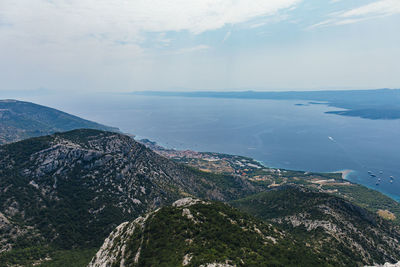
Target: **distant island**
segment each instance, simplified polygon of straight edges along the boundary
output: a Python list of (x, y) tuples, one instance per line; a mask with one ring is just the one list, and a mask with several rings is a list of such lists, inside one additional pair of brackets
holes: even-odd
[[(301, 100), (310, 101), (309, 104), (325, 104), (329, 106), (339, 108), (344, 110), (325, 112), (331, 114), (377, 120), (382, 119), (387, 120), (400, 119), (400, 89), (375, 89), (372, 90), (316, 91), (297, 91), (275, 92), (248, 91), (234, 92), (216, 92), (208, 91), (186, 92), (173, 92), (147, 91), (133, 92), (130, 94), (151, 96), (180, 97), (228, 98), (237, 99), (258, 99), (281, 100)], [(295, 104), (301, 106), (305, 104)]]
[[(0, 102), (0, 124), (8, 135), (0, 130), (0, 135), (24, 140), (0, 145), (0, 194), (0, 266), (119, 266), (123, 264), (129, 266), (264, 266), (273, 263), (284, 266), (359, 266), (398, 261), (400, 254), (400, 203), (379, 192), (346, 180), (346, 171), (331, 173), (318, 173), (269, 167), (251, 158), (236, 155), (165, 148), (148, 139), (136, 141), (131, 137), (117, 132), (94, 129), (80, 129), (79, 127), (106, 127), (54, 109), (26, 102), (8, 100)], [(61, 127), (77, 127), (75, 130), (43, 136), (46, 131), (59, 131)], [(39, 135), (34, 138), (25, 138), (23, 133)]]

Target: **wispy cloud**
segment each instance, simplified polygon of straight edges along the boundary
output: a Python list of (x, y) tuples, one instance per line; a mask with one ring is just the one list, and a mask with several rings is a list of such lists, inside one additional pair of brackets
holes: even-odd
[(222, 43), (223, 43), (228, 40), (231, 35), (231, 31), (228, 31), (225, 35), (222, 41)]
[(400, 1), (398, 0), (380, 0), (360, 7), (358, 8), (352, 9), (341, 14), (340, 17), (349, 18), (349, 17), (370, 16), (386, 16), (400, 13)]
[[(198, 36), (205, 32), (219, 29), (229, 25), (233, 25), (247, 22), (259, 18), (274, 16), (285, 10), (295, 6), (302, 0), (205, 0), (113, 0), (59, 0), (55, 1), (41, 0), (0, 0), (0, 62), (24, 60), (24, 66), (31, 65), (36, 67), (39, 62), (45, 66), (56, 66), (64, 72), (75, 72), (75, 65), (85, 69), (93, 69), (97, 66), (131, 66), (133, 61), (144, 60), (151, 60), (163, 51), (180, 54), (210, 49)], [(181, 44), (178, 36), (189, 36), (191, 41)], [(175, 47), (187, 47), (177, 51)]]
[(25, 37), (34, 37), (63, 42), (73, 39), (75, 42), (85, 36), (104, 36), (103, 40), (138, 41), (142, 38), (141, 33), (150, 32), (187, 31), (194, 34), (198, 34), (206, 31), (218, 29), (229, 24), (242, 23), (258, 17), (274, 15), (281, 10), (291, 8), (302, 0), (254, 0), (250, 1), (244, 0), (233, 1), (229, 0), (172, 0), (168, 1), (160, 0), (149, 1), (145, 0), (134, 0), (130, 1), (122, 0), (111, 1), (101, 0), (64, 0), (54, 1), (40, 0), (36, 1), (26, 0), (2, 0), (0, 13), (3, 23), (8, 23), (13, 25), (14, 32), (18, 32), (20, 38)]
[(330, 14), (330, 18), (315, 24), (309, 27), (310, 29), (327, 26), (342, 25), (351, 24), (367, 20), (399, 14), (400, 14), (400, 0), (380, 0), (372, 3), (348, 10), (337, 12)]
[(197, 45), (197, 46), (182, 48), (171, 52), (168, 54), (183, 54), (195, 52), (199, 51), (204, 50), (210, 49), (210, 47), (206, 45)]
[[(293, 0), (62, 0), (0, 0), (0, 69), (2, 85), (0, 90), (32, 88), (43, 86), (58, 90), (68, 90), (73, 87), (79, 90), (96, 90), (144, 88), (160, 89), (177, 86), (211, 88), (248, 87), (262, 87), (266, 85), (279, 88), (302, 87), (340, 83), (357, 87), (361, 84), (389, 87), (400, 84), (397, 65), (400, 59), (397, 29), (400, 0), (359, 0), (355, 1), (337, 0), (315, 1)], [(392, 15), (391, 19), (379, 20), (379, 28), (360, 21)], [(327, 28), (333, 25), (353, 24), (359, 22), (360, 31), (348, 31), (345, 27)], [(317, 22), (313, 27), (326, 27), (325, 31), (303, 32), (303, 27)], [(335, 13), (325, 13), (333, 10), (340, 10)]]

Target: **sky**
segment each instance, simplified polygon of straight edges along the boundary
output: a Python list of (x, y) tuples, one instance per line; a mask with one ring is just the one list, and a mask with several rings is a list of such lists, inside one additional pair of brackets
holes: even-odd
[(100, 92), (122, 92), (152, 90), (162, 91), (205, 90), (303, 90), (400, 88), (400, 0), (186, 0), (0, 0), (0, 92), (21, 91)]

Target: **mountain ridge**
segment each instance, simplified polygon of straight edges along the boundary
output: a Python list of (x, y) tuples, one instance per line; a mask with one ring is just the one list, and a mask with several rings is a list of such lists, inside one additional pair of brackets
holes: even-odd
[(343, 198), (301, 186), (286, 185), (231, 202), (233, 206), (258, 218), (276, 225), (302, 239), (317, 251), (323, 251), (328, 255), (341, 255), (342, 261), (340, 265), (348, 265), (353, 261), (359, 265), (380, 264), (387, 262), (397, 262), (400, 258), (400, 228), (396, 225), (363, 208), (348, 201)]
[[(389, 236), (379, 239), (382, 228), (377, 228), (369, 233), (370, 242), (377, 242), (375, 238), (387, 242), (386, 247), (379, 243), (375, 249), (368, 242), (352, 244), (341, 243), (340, 234), (342, 230), (353, 228), (356, 234), (367, 233), (369, 227), (374, 227), (383, 222), (375, 215), (340, 198), (323, 193), (316, 193), (316, 204), (325, 198), (338, 204), (331, 206), (330, 214), (338, 214), (347, 210), (348, 217), (340, 217), (342, 224), (334, 224), (333, 217), (323, 219), (319, 214), (312, 214), (309, 224), (310, 230), (300, 225), (308, 220), (299, 221), (304, 214), (298, 212), (296, 221), (292, 218), (293, 227), (288, 227), (279, 222), (280, 216), (275, 216), (270, 220), (260, 220), (247, 213), (243, 207), (234, 208), (224, 203), (188, 198), (178, 200), (170, 206), (165, 206), (118, 226), (106, 239), (101, 247), (88, 265), (89, 267), (112, 266), (239, 266), (353, 266), (378, 265), (384, 263), (397, 262), (400, 251), (399, 240)], [(290, 196), (294, 191), (309, 200), (311, 192), (304, 188), (296, 186), (270, 190), (261, 194), (273, 194), (277, 191), (284, 192), (284, 196)], [(351, 226), (354, 218), (363, 223)], [(330, 236), (323, 234), (328, 230), (337, 234)], [(300, 202), (299, 205), (310, 206), (308, 201)], [(362, 253), (367, 250), (374, 253), (368, 256)], [(297, 209), (291, 203), (289, 209)], [(310, 210), (319, 206), (311, 205)], [(400, 233), (397, 229), (397, 239)], [(389, 246), (389, 242), (395, 242)], [(366, 225), (366, 230), (362, 228)]]
[(313, 256), (306, 247), (292, 239), (283, 232), (271, 225), (257, 220), (232, 208), (225, 204), (190, 198), (177, 200), (170, 206), (165, 206), (132, 221), (121, 224), (112, 232), (87, 267), (114, 266), (218, 266), (224, 267), (239, 266), (308, 266), (315, 266), (322, 263), (318, 258)]
[(1, 250), (9, 250), (12, 242), (18, 247), (22, 237), (35, 237), (32, 244), (42, 244), (48, 242), (59, 247), (70, 248), (83, 246), (90, 247), (99, 245), (107, 234), (118, 224), (127, 219), (134, 218), (155, 207), (169, 203), (183, 196), (190, 194), (206, 198), (225, 201), (259, 191), (259, 189), (248, 182), (232, 176), (207, 174), (171, 161), (156, 154), (130, 137), (118, 133), (84, 129), (79, 129), (68, 132), (33, 138), (0, 146), (0, 187), (0, 212), (3, 219), (0, 228), (13, 237), (5, 240), (10, 242), (0, 242)]
[(119, 132), (118, 128), (106, 126), (95, 122), (89, 121), (56, 109), (36, 104), (30, 102), (9, 99), (5, 100), (0, 100), (0, 144), (13, 142), (28, 138), (52, 134), (56, 132), (62, 132), (80, 128), (87, 128)]
[[(322, 192), (329, 191), (317, 186), (305, 187), (306, 181), (318, 177), (299, 172), (281, 171), (288, 183), (292, 175), (298, 177), (294, 181), (296, 185), (289, 183), (270, 188), (276, 170), (266, 170), (267, 181), (223, 173), (218, 174), (206, 172), (175, 162), (155, 153), (129, 136), (100, 129), (76, 129), (27, 139), (0, 146), (0, 266), (40, 264), (52, 266), (53, 259), (63, 266), (74, 257), (82, 257), (79, 264), (87, 263), (94, 252), (103, 242), (102, 247), (92, 261), (92, 266), (130, 263), (134, 265), (149, 266), (159, 265), (165, 261), (184, 266), (240, 266), (247, 265), (264, 266), (268, 264), (302, 266), (318, 265), (325, 266), (378, 264), (385, 262), (395, 262), (400, 256), (400, 232), (399, 227), (352, 203), (358, 203), (346, 194), (340, 197)], [(132, 246), (137, 247), (130, 252), (124, 249), (124, 238), (128, 238)], [(154, 240), (155, 244), (142, 245), (137, 242), (144, 239)], [(189, 234), (186, 239), (177, 240), (167, 234), (177, 233), (179, 237)], [(168, 250), (169, 243), (177, 248), (178, 256)], [(0, 110), (0, 120), (6, 118), (8, 110)], [(69, 254), (69, 258), (64, 262), (61, 256)], [(261, 175), (256, 165), (254, 175)], [(341, 197), (352, 199), (351, 203)]]

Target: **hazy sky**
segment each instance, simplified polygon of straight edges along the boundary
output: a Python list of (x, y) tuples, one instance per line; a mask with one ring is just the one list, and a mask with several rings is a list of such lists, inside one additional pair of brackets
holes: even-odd
[(400, 88), (400, 0), (107, 0), (0, 0), (0, 91), (42, 89), (67, 91), (123, 91), (146, 90), (213, 90), (242, 89), (267, 90), (371, 88)]

